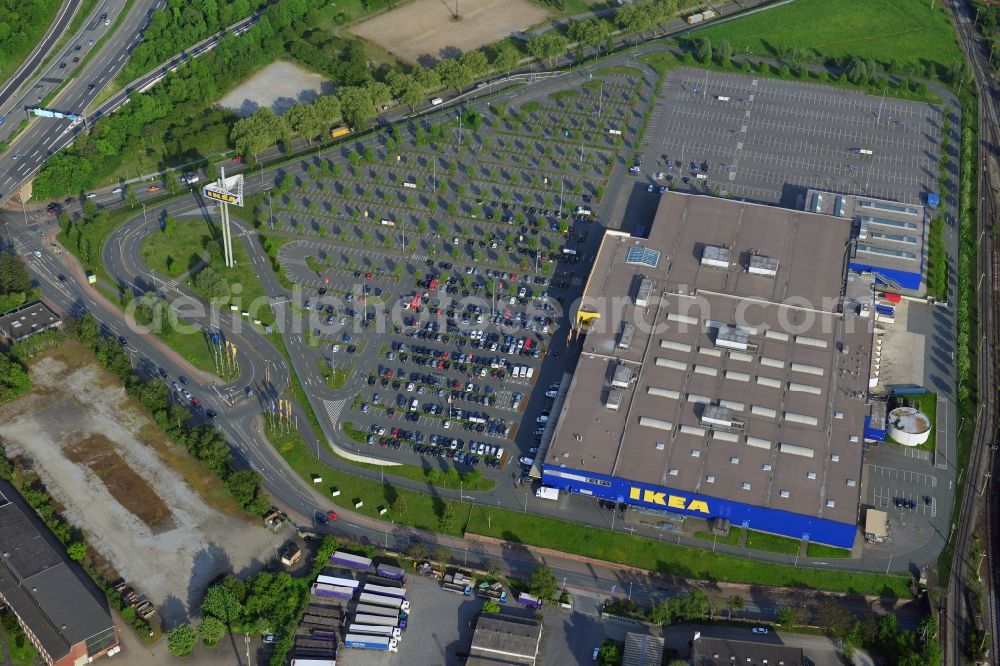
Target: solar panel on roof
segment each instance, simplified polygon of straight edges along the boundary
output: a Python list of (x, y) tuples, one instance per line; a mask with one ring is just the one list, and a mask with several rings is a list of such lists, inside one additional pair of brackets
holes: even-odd
[(626, 263), (645, 265), (653, 268), (657, 267), (660, 256), (660, 252), (640, 245), (628, 248)]

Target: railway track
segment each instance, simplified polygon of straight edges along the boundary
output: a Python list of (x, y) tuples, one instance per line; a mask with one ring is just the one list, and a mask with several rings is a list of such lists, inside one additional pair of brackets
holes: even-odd
[[(997, 541), (1000, 534), (991, 524), (990, 517), (998, 514), (995, 494), (991, 492), (983, 508), (986, 528), (982, 542), (985, 552), (982, 558), (968, 552), (980, 515), (978, 502), (987, 489), (987, 482), (994, 472), (991, 466), (997, 460), (991, 453), (996, 445), (997, 393), (994, 389), (995, 352), (1000, 346), (1000, 250), (994, 242), (995, 225), (998, 219), (992, 170), (987, 167), (1000, 142), (999, 94), (987, 62), (986, 52), (973, 24), (971, 7), (966, 1), (954, 0), (950, 5), (960, 43), (972, 68), (975, 83), (979, 91), (979, 163), (973, 167), (977, 170), (980, 201), (977, 222), (977, 293), (979, 317), (979, 386), (981, 402), (976, 418), (975, 438), (968, 463), (957, 525), (951, 526), (955, 532), (951, 576), (948, 582), (947, 610), (940, 623), (945, 665), (965, 665), (969, 646), (966, 645), (969, 627), (983, 628), (989, 635), (990, 646), (998, 634), (997, 615), (992, 592), (1000, 581), (1000, 573), (994, 565), (992, 555), (1000, 545)], [(980, 573), (981, 559), (987, 559), (984, 617), (979, 617), (966, 582)], [(962, 179), (972, 175), (963, 173)]]

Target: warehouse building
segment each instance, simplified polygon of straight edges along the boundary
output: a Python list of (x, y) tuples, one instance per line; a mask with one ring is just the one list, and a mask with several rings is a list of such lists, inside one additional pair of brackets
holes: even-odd
[(662, 196), (647, 239), (608, 230), (597, 255), (576, 315), (575, 330), (583, 338), (581, 355), (542, 466), (543, 483), (566, 491), (629, 504), (641, 510), (663, 511), (851, 549), (856, 539), (866, 401), (874, 323), (868, 314), (875, 278), (847, 274), (852, 225), (845, 219), (715, 198), (669, 193)]
[(744, 666), (805, 666), (813, 661), (807, 661), (803, 649), (765, 641), (749, 641), (701, 636), (697, 631), (692, 642), (691, 665), (696, 666), (730, 666), (737, 664)]
[(0, 316), (0, 341), (8, 346), (50, 329), (58, 329), (62, 324), (61, 318), (44, 303), (40, 301), (35, 301), (24, 305), (15, 310)]
[(468, 662), (469, 666), (512, 665), (523, 665), (530, 666), (536, 664), (540, 647), (542, 624), (534, 619), (508, 614), (493, 615), (484, 613), (479, 616), (474, 633)]
[(860, 272), (871, 272), (876, 275), (881, 285), (898, 292), (921, 297), (926, 293), (927, 245), (928, 230), (925, 218), (925, 209), (923, 205), (906, 204), (857, 195), (840, 194), (810, 189), (806, 196), (806, 210), (815, 213), (829, 215), (850, 220), (853, 226), (849, 265), (851, 269)]
[(46, 663), (55, 666), (76, 666), (119, 651), (117, 633), (106, 600), (78, 566), (67, 561), (53, 536), (42, 527), (28, 505), (16, 495), (10, 485), (0, 481), (0, 602), (10, 607), (27, 637)]

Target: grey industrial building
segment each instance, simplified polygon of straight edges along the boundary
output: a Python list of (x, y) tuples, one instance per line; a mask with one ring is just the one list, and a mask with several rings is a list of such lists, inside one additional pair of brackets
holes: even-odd
[(0, 316), (0, 342), (9, 345), (26, 339), (34, 335), (53, 328), (59, 328), (62, 324), (61, 317), (40, 300), (24, 305), (15, 310)]
[(852, 223), (846, 219), (709, 197), (669, 193), (663, 194), (647, 239), (608, 230), (597, 255), (576, 315), (576, 330), (583, 338), (581, 356), (544, 459), (543, 482), (561, 489), (702, 518), (728, 518), (734, 525), (851, 548), (855, 540), (873, 323), (862, 306), (871, 299), (873, 279), (847, 273)]
[(633, 632), (627, 632), (625, 638), (622, 662), (622, 666), (662, 666), (665, 648), (665, 640), (661, 637)]
[(696, 634), (692, 644), (691, 666), (732, 666), (736, 664), (743, 666), (806, 666), (806, 660), (803, 649), (770, 642), (748, 641), (700, 636)]
[(46, 663), (56, 666), (76, 666), (106, 654), (118, 645), (118, 636), (106, 599), (75, 563), (70, 563), (54, 538), (40, 523), (30, 508), (6, 482), (0, 481), (0, 601), (9, 605), (31, 643), (35, 646)]
[(806, 197), (806, 211), (851, 220), (853, 228), (849, 265), (853, 270), (874, 272), (885, 287), (898, 292), (922, 297), (926, 292), (927, 250), (929, 228), (925, 207), (921, 205), (888, 201), (866, 196), (833, 193), (819, 190), (808, 190)]
[(482, 614), (477, 621), (469, 658), (467, 662), (470, 666), (535, 665), (537, 661), (541, 638), (542, 625), (539, 621), (509, 614), (490, 615)]

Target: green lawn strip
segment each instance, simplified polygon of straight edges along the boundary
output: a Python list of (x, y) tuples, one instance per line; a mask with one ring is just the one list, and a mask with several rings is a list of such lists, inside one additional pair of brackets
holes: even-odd
[[(380, 518), (422, 529), (446, 533), (459, 537), (462, 531), (458, 516), (458, 504), (423, 493), (370, 479), (337, 470), (318, 461), (308, 449), (298, 432), (293, 430), (287, 433), (267, 432), (272, 444), (299, 476), (311, 484), (317, 476), (323, 479), (322, 488), (325, 494), (329, 494), (335, 489), (342, 493), (336, 498), (331, 497), (331, 504), (336, 504), (353, 509), (355, 502), (361, 499), (363, 506), (355, 510), (359, 513), (379, 519), (379, 507), (389, 508), (389, 512)], [(442, 525), (441, 517), (451, 508), (451, 520)]]
[(928, 295), (933, 297), (940, 301), (947, 301), (948, 295), (947, 291), (949, 274), (948, 265), (948, 259), (944, 244), (944, 219), (939, 215), (931, 220), (929, 232), (927, 282)]
[(604, 67), (594, 72), (595, 76), (608, 76), (616, 74), (620, 74), (628, 76), (644, 76), (645, 72), (640, 69), (624, 65), (613, 65)]
[(867, 0), (839, 0), (833, 3), (823, 0), (797, 0), (791, 3), (732, 21), (711, 26), (692, 34), (698, 38), (708, 38), (715, 44), (727, 39), (737, 54), (768, 55), (774, 57), (795, 48), (826, 57), (856, 56), (860, 58), (919, 65), (922, 70), (928, 60), (942, 70), (964, 58), (957, 44), (947, 8), (938, 3), (908, 2), (897, 0), (874, 2)]
[(812, 558), (847, 558), (851, 557), (851, 551), (848, 549), (839, 548), (817, 543), (809, 543), (807, 547), (807, 557)]
[[(916, 403), (916, 407), (923, 413), (927, 415), (930, 421), (930, 435), (926, 442), (915, 447), (903, 447), (906, 448), (912, 448), (926, 451), (933, 454), (935, 450), (936, 440), (936, 419), (937, 397), (936, 393), (927, 392), (929, 393), (903, 396), (901, 397), (907, 401)], [(893, 439), (887, 438), (889, 442), (896, 443)]]
[(467, 532), (474, 533), (620, 563), (669, 575), (724, 582), (733, 582), (880, 595), (908, 597), (908, 576), (813, 569), (775, 564), (675, 545), (579, 524), (512, 511), (478, 507), (473, 513)]
[(340, 368), (330, 367), (330, 364), (324, 359), (317, 359), (317, 367), (328, 387), (337, 390), (342, 389), (351, 374), (352, 370), (351, 366)]
[(783, 554), (793, 556), (799, 552), (801, 540), (749, 530), (747, 532), (746, 547), (750, 549)]
[(742, 529), (738, 527), (733, 527), (725, 537), (720, 537), (707, 532), (702, 532), (698, 531), (693, 534), (696, 538), (715, 543), (733, 546), (739, 546)]

